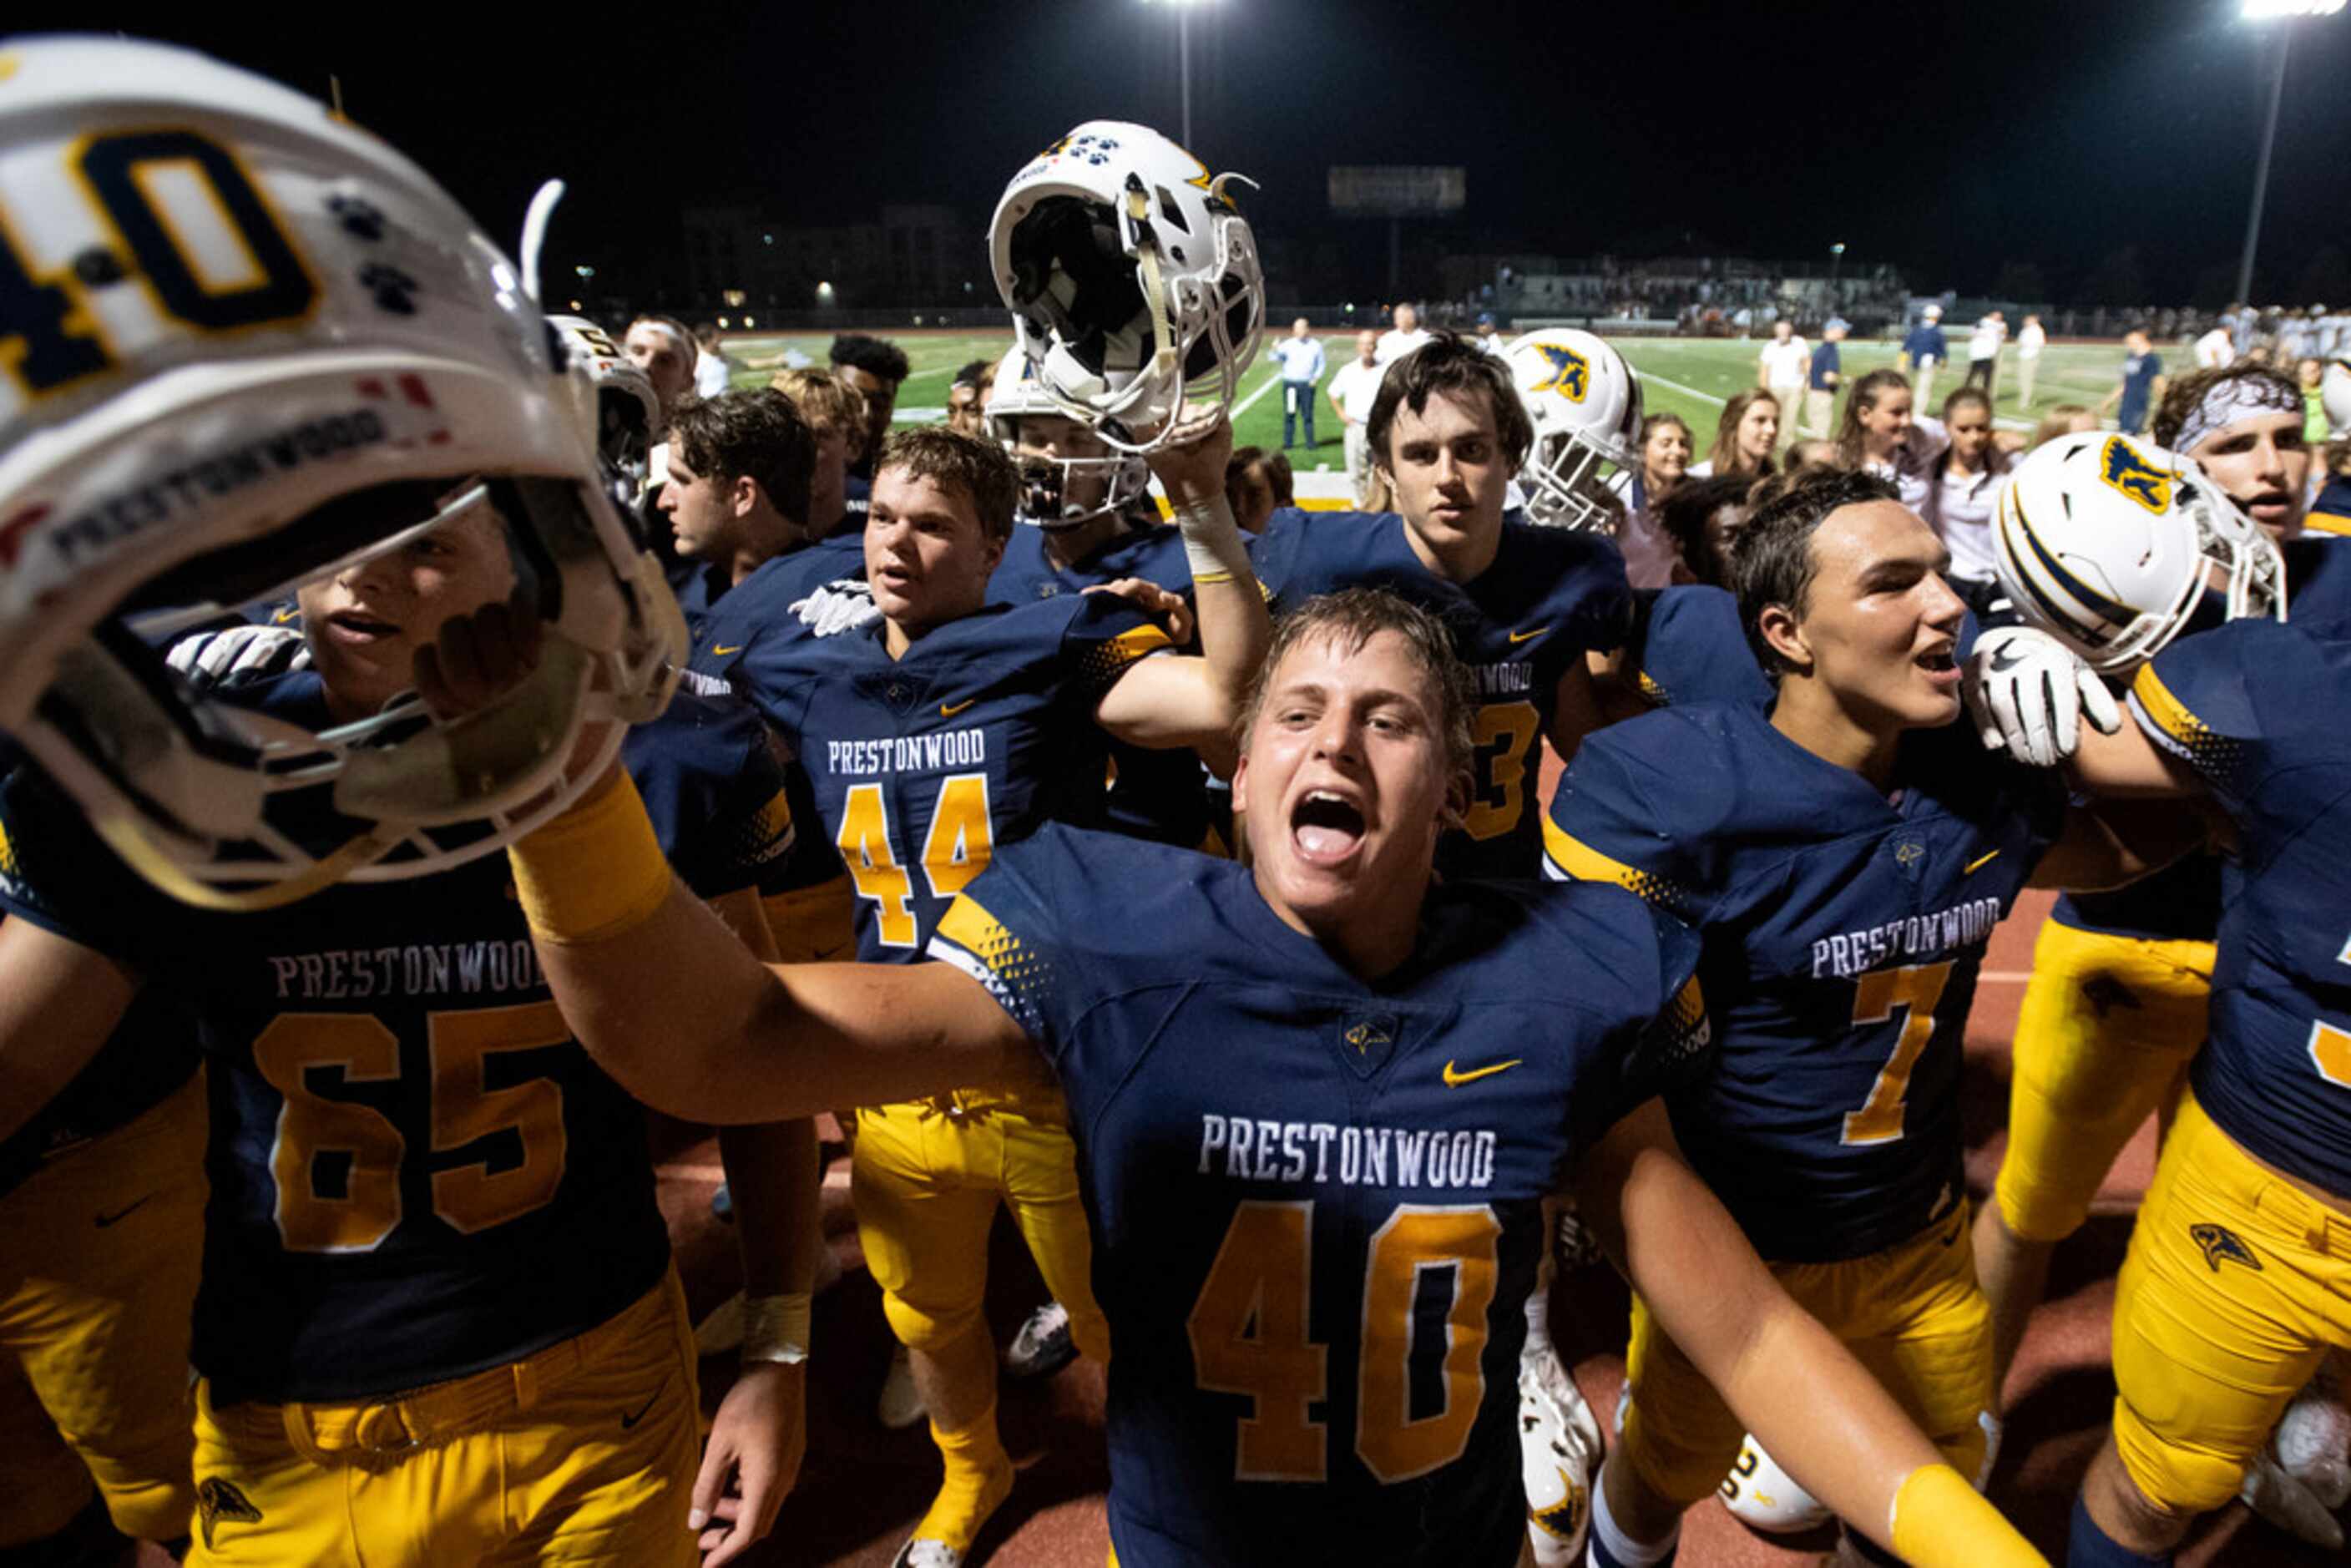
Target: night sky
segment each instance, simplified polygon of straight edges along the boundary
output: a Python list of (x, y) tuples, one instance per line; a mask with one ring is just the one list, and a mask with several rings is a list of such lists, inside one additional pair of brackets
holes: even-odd
[[(2235, 266), (2258, 147), (2269, 31), (2238, 22), (2236, 0), (1990, 0), (1973, 5), (1656, 1), (1495, 6), (1328, 0), (1207, 0), (1192, 21), (1195, 150), (1213, 168), (1251, 174), (1265, 189), (1244, 206), (1265, 233), (1300, 239), (1328, 223), (1324, 171), (1331, 162), (1467, 164), (1469, 206), (1445, 232), (1449, 247), (1635, 255), (1699, 251), (1811, 260), (1844, 240), (1847, 267), (1892, 259), (1923, 289), (1989, 290), (2007, 261), (2035, 263), (2062, 298), (2121, 246), (2135, 246), (2149, 298), (2179, 301)], [(550, 173), (573, 183), (550, 237), (549, 256), (658, 257), (683, 202), (752, 197), (807, 225), (871, 221), (882, 201), (950, 202), (982, 224), (1004, 182), (1033, 151), (1084, 118), (1134, 118), (1178, 130), (1175, 17), (1139, 0), (867, 0), (627, 6), (632, 26), (549, 25), (566, 7), (479, 5), (112, 7), (102, 16), (37, 0), (11, 17), (32, 29), (96, 23), (195, 46), (320, 95), (339, 73), (350, 112), (434, 172), (490, 231), (510, 245), (529, 193)], [(2351, 248), (2351, 14), (2297, 25), (2262, 242), (2262, 295), (2284, 295), (2322, 245)], [(1361, 223), (1336, 229), (1361, 279), (1384, 272), (1384, 231)]]

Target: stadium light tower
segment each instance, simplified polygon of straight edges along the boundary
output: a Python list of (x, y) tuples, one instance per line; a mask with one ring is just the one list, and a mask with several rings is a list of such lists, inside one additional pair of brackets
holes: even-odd
[[(1209, 0), (1156, 0), (1160, 4), (1167, 5), (1176, 12), (1179, 51), (1179, 74), (1181, 88), (1181, 142), (1188, 151), (1192, 146), (1191, 81), (1189, 64), (1189, 15), (1196, 6), (1209, 3)], [(1142, 0), (1144, 5), (1154, 4), (1154, 0)]]
[(2344, 9), (2346, 0), (2241, 0), (2241, 18), (2248, 23), (2280, 22), (2274, 69), (2269, 85), (2267, 115), (2256, 169), (2251, 211), (2241, 253), (2236, 296), (2239, 302), (2251, 306), (2252, 277), (2273, 141), (2278, 123), (2285, 68), (2296, 18), (2333, 16)]

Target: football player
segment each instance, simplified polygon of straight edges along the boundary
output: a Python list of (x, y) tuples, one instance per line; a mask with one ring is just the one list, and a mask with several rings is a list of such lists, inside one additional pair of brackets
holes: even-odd
[[(1997, 1188), (2001, 1201), (1978, 1219), (1977, 1250), (1995, 1313), (1996, 1346), (2003, 1372), (2043, 1292), (2051, 1250), (2079, 1226), (2113, 1159), (2147, 1116), (2175, 1100), (2190, 1058), (2204, 1040), (2221, 873), (2217, 858), (2199, 855), (2131, 887), (2105, 894), (2062, 898), (2040, 937), (2017, 1030), (2008, 1147)], [(2300, 530), (2307, 462), (2297, 388), (2283, 373), (2248, 363), (2185, 376), (2168, 394), (2155, 427), (2278, 545), (2285, 597), (2263, 601), (2305, 624), (2338, 626), (2351, 611), (2351, 562), (2331, 536)], [(2030, 612), (2041, 607), (2027, 538), (2061, 509), (2090, 511), (2143, 529), (2157, 510), (2137, 469), (2151, 461), (2158, 477), (2170, 466), (2160, 452), (2086, 435), (2058, 444), (2013, 486), (1997, 533), (2011, 596)], [(1997, 632), (1973, 666), (1995, 711), (1985, 715), (1987, 735), (2014, 735), (2019, 759), (2047, 764), (2070, 752), (2075, 725), (2070, 655), (2038, 631)], [(2225, 606), (2210, 605), (2179, 556), (2160, 583), (2135, 578), (2109, 586), (2126, 603), (2147, 603), (2144, 624), (2165, 642), (2217, 622)], [(2077, 696), (2109, 727), (2116, 716), (2102, 688), (2081, 687)], [(2146, 654), (2121, 637), (2122, 654), (2091, 663), (2124, 674)], [(1989, 664), (1997, 653), (2007, 662), (1996, 677)]]
[[(200, 1370), (195, 1561), (311, 1561), (386, 1551), (413, 1560), (528, 1561), (552, 1538), (605, 1562), (694, 1561), (695, 1409), (675, 1336), (655, 1334), (674, 1297), (635, 1113), (577, 1052), (536, 981), (493, 851), (601, 773), (620, 737), (575, 747), (582, 713), (646, 717), (671, 694), (674, 612), (612, 507), (541, 317), (515, 293), (511, 267), (422, 171), (311, 100), (183, 51), (114, 39), (52, 38), (11, 45), (0, 121), (10, 246), (44, 278), (8, 319), (19, 347), (0, 393), (0, 498), (12, 568), (0, 592), (0, 718), (32, 759), (7, 780), (0, 1138), (120, 1031), (145, 1030), (152, 1004), (193, 1011), (213, 1056), (209, 1201), (193, 1357)], [(783, 841), (772, 766), (745, 717), (648, 737), (667, 813), (697, 821), (688, 853), (699, 880)], [(434, 716), (402, 695), (411, 637), (512, 589), (554, 614), (537, 675), (489, 710)], [(319, 665), (268, 680), (240, 707), (175, 676), (152, 644), (299, 582)], [(704, 1487), (741, 1470), (725, 1549), (747, 1546), (789, 1479), (799, 1400), (782, 1371), (749, 1379)], [(120, 1351), (120, 1322), (58, 1322), (50, 1354), (87, 1364)], [(174, 1194), (126, 1197), (91, 1226), (136, 1242), (147, 1210), (176, 1210)], [(577, 1447), (631, 1393), (622, 1440)], [(90, 202), (26, 200), (32, 193), (80, 179)], [(585, 1210), (603, 1248), (580, 1252), (572, 1217)], [(180, 1261), (159, 1248), (155, 1285), (168, 1296)], [(156, 1164), (125, 1144), (122, 1171), (157, 1175)], [(55, 1251), (37, 1226), (13, 1260)], [(445, 895), (472, 886), (471, 930)], [(112, 257), (70, 275), (60, 257)]]
[[(1693, 941), (1614, 889), (1450, 883), (1434, 875), (1436, 846), (1466, 792), (1475, 695), (1439, 622), (1391, 595), (1362, 591), (1317, 601), (1289, 620), (1249, 700), (1237, 785), (1255, 829), (1251, 866), (1055, 825), (998, 850), (937, 920), (930, 965), (759, 967), (676, 893), (626, 781), (521, 846), (512, 859), (546, 968), (602, 1061), (684, 1116), (772, 1117), (841, 1099), (878, 1103), (976, 1083), (1034, 1084), (1049, 1065), (1071, 1102), (1102, 1256), (1097, 1273), (1120, 1351), (1111, 1368), (1112, 1543), (1129, 1568), (1197, 1562), (1511, 1564), (1525, 1548), (1511, 1390), (1547, 1195), (1580, 1167), (1587, 1205), (1677, 1340), (1837, 1509), (1914, 1563), (2020, 1563), (2040, 1560), (1919, 1435), (1868, 1375), (1782, 1292), (1676, 1149), (1654, 1088), (1703, 1051), (1703, 1006), (1687, 985)], [(435, 699), (462, 706), (499, 684), (488, 661)]]
[(2351, 1346), (2344, 1302), (2344, 1216), (2351, 1210), (2351, 1132), (2335, 1092), (2351, 1077), (2351, 1007), (2346, 1006), (2339, 890), (2351, 828), (2339, 781), (2351, 758), (2342, 716), (2351, 708), (2351, 643), (2256, 615), (2165, 645), (2132, 681), (2128, 720), (2111, 734), (2082, 733), (2074, 770), (2089, 789), (2134, 795), (2209, 800), (2225, 811), (2235, 831), (2211, 979), (2209, 1039), (2194, 1059), (2118, 1281), (2113, 1343), (2117, 1396), (2113, 1432), (2093, 1464), (2074, 1516), (2067, 1561), (2085, 1568), (2166, 1562), (2196, 1517), (2236, 1496), (2249, 1463), (2329, 1351)]
[(828, 356), (834, 373), (864, 400), (865, 425), (855, 444), (845, 491), (846, 512), (833, 532), (852, 535), (862, 529), (872, 482), (883, 443), (892, 427), (897, 393), (912, 370), (905, 352), (893, 342), (863, 333), (845, 333), (835, 336)]
[[(1991, 1396), (1987, 1316), (1968, 1249), (1958, 1096), (1961, 1032), (1990, 933), (2027, 883), (2097, 885), (2145, 870), (2095, 817), (2074, 813), (2049, 777), (1985, 757), (1959, 718), (1963, 604), (1942, 580), (1942, 547), (1886, 480), (1842, 474), (1791, 486), (1758, 509), (1733, 546), (1740, 621), (1777, 693), (1768, 708), (1741, 699), (1677, 706), (1587, 738), (1556, 791), (1546, 832), (1547, 871), (1560, 878), (1617, 881), (1697, 925), (1706, 944), (1697, 972), (1716, 1009), (1716, 1070), (1665, 1096), (1689, 1157), (1791, 1293), (1880, 1376), (1961, 1475), (1981, 1469)], [(1741, 1448), (1739, 1420), (1637, 1293), (1626, 1369), (1631, 1401), (1595, 1503), (1593, 1560), (1605, 1568), (1656, 1563), (1672, 1555), (1683, 1511), (1718, 1488)], [(1782, 1464), (1803, 1461), (1764, 1438)]]
[[(859, 631), (819, 638), (797, 624), (753, 642), (726, 669), (790, 745), (812, 784), (817, 811), (857, 887), (859, 956), (871, 963), (917, 960), (953, 895), (1006, 844), (1050, 819), (1101, 820), (1102, 737), (1154, 748), (1227, 746), (1240, 695), (1268, 637), (1266, 610), (1220, 489), (1230, 430), (1218, 413), (1152, 458), (1172, 498), (1197, 585), (1203, 656), (1155, 658), (1172, 640), (1113, 595), (1072, 593), (1008, 607), (988, 603), (990, 580), (1015, 527), (1018, 473), (1000, 448), (935, 428), (893, 433), (878, 468), (864, 541), (866, 574), (883, 619)], [(1013, 1469), (996, 1434), (994, 1354), (980, 1313), (988, 1224), (1000, 1201), (1010, 1207), (1081, 1351), (1106, 1360), (1108, 1344), (1087, 1279), (1090, 1249), (1063, 1107), (1057, 1092), (1031, 1089), (861, 1108), (853, 1157), (861, 1235), (893, 1328), (907, 1347), (946, 1471), (941, 1490), (901, 1554), (903, 1562), (953, 1564), (1010, 1490)]]
[(803, 532), (811, 541), (829, 537), (847, 516), (847, 480), (851, 454), (862, 438), (866, 415), (864, 397), (838, 375), (804, 368), (780, 371), (769, 384), (790, 399), (815, 442), (815, 455)]

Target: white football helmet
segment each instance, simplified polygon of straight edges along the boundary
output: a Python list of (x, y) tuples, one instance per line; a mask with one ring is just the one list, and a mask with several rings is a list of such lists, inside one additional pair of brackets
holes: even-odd
[(1092, 425), (1119, 451), (1147, 452), (1168, 440), (1186, 398), (1228, 406), (1259, 345), (1264, 319), (1263, 279), (1252, 233), (1224, 191), (1233, 175), (1212, 176), (1199, 161), (1157, 131), (1124, 121), (1093, 120), (1079, 126), (1030, 161), (1009, 183), (990, 222), (989, 248), (995, 279), (1041, 384), (1067, 413)]
[(2203, 610), (2208, 588), (2224, 594), (2227, 619), (2287, 615), (2283, 566), (2275, 544), (2189, 461), (2126, 435), (2094, 432), (2064, 435), (2024, 457), (2002, 492), (1993, 527), (1995, 570), (2001, 588), (2027, 619), (2060, 640), (2101, 674), (2125, 674), (2160, 651)]
[(2327, 363), (2322, 378), (2322, 403), (2329, 429), (2330, 439), (2341, 439), (2351, 434), (2351, 362), (2334, 359)]
[[(177, 897), (218, 908), (282, 904), (339, 879), (424, 875), (490, 852), (577, 798), (619, 748), (619, 726), (596, 755), (572, 756), (585, 717), (650, 717), (668, 700), (684, 623), (654, 566), (603, 494), (552, 336), (504, 256), (428, 175), (374, 137), (280, 85), (175, 47), (60, 36), (0, 45), (0, 721), (129, 864)], [(408, 540), (487, 497), (507, 527), (517, 575), (547, 622), (546, 658), (525, 685), (483, 712), (444, 723), (407, 695), (370, 718), (313, 730), (204, 698), (152, 649), (230, 606), (276, 598)]]
[(988, 434), (1013, 457), (1022, 477), (1019, 520), (1049, 528), (1076, 526), (1123, 509), (1146, 492), (1150, 477), (1146, 463), (1134, 454), (1106, 451), (1097, 455), (1068, 456), (1037, 450), (1036, 431), (1030, 428), (1031, 449), (1020, 450), (1021, 421), (1049, 419), (1087, 429), (1040, 385), (1023, 350), (1016, 346), (999, 363), (984, 412)]
[(568, 350), (569, 380), (577, 418), (612, 476), (626, 484), (631, 499), (643, 491), (651, 445), (665, 433), (665, 417), (651, 382), (601, 328), (582, 317), (557, 315), (547, 318)]
[(1638, 380), (1620, 354), (1596, 336), (1575, 329), (1547, 329), (1520, 335), (1503, 350), (1514, 383), (1534, 425), (1534, 444), (1517, 477), (1527, 492), (1530, 520), (1551, 526), (1589, 529), (1612, 528), (1618, 510), (1602, 485), (1602, 465), (1630, 467), (1636, 457), (1644, 406)]
[(1746, 1523), (1768, 1533), (1801, 1533), (1828, 1522), (1834, 1515), (1775, 1463), (1751, 1435), (1745, 1437), (1740, 1454), (1719, 1490), (1729, 1511)]

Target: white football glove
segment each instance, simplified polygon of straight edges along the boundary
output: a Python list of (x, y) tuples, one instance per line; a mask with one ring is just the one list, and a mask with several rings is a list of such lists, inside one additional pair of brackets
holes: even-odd
[(2262, 1517), (2306, 1542), (2339, 1552), (2345, 1543), (2345, 1531), (2334, 1513), (2351, 1494), (2351, 1413), (2323, 1374), (2292, 1401), (2271, 1438), (2249, 1467), (2240, 1495)]
[(197, 633), (175, 642), (165, 653), (166, 664), (201, 691), (249, 679), (308, 668), (311, 661), (308, 640), (298, 629), (288, 626), (254, 624)]
[(2119, 706), (2099, 675), (2050, 633), (2028, 627), (2003, 627), (1985, 632), (1978, 638), (1963, 670), (1963, 698), (1987, 749), (2006, 749), (2017, 761), (2034, 767), (2052, 767), (2075, 754), (2080, 720), (2085, 716), (2104, 734), (2115, 734), (2123, 721)]
[(870, 584), (863, 580), (845, 578), (823, 585), (809, 596), (792, 602), (788, 608), (820, 638), (860, 629), (880, 619), (882, 613), (873, 600)]

